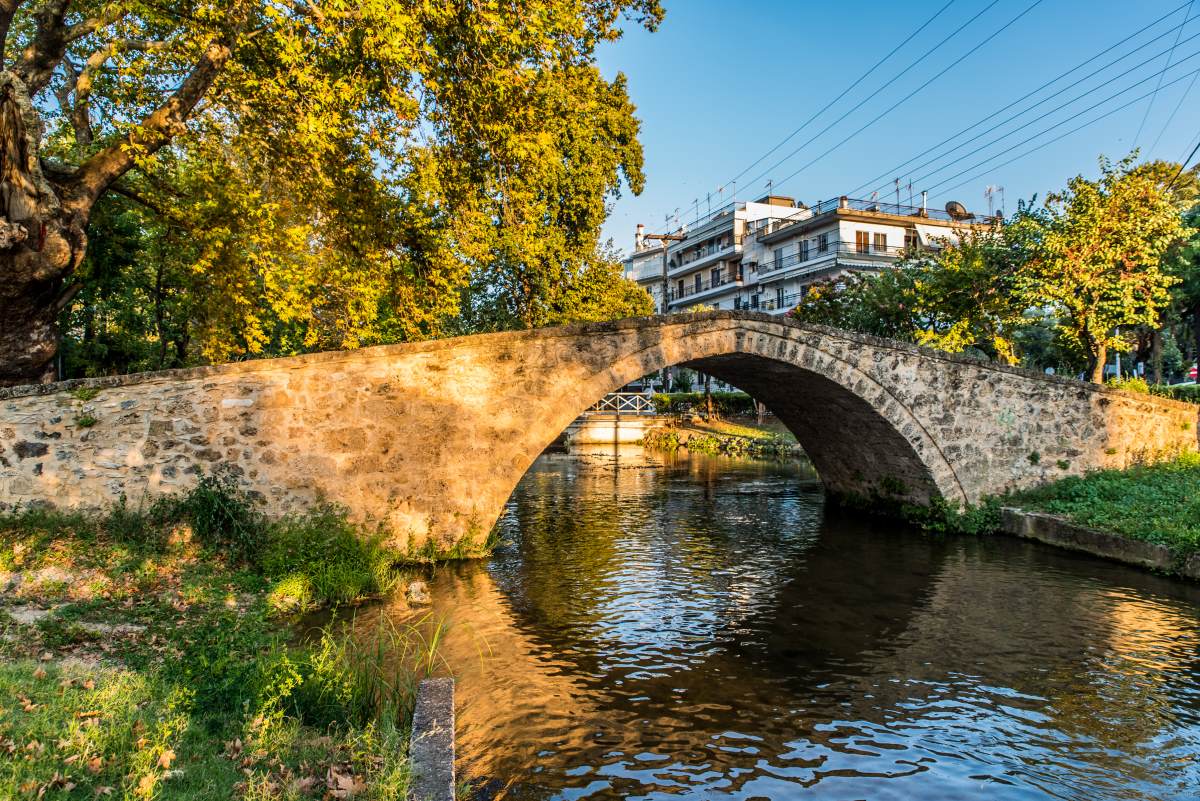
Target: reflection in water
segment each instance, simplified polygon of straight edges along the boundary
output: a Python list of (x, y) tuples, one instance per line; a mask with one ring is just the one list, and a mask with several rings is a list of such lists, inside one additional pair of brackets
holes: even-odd
[(1012, 539), (933, 538), (895, 526), (826, 513), (815, 477), (793, 466), (709, 458), (665, 459), (622, 449), (619, 459), (608, 453), (541, 457), (516, 490), (502, 523), (505, 542), (489, 562), (443, 569), (432, 582), (438, 609), (452, 624), (443, 653), (458, 680), (460, 772), (478, 784), (480, 797), (524, 799), (629, 798), (946, 798), (1182, 799), (1200, 796), (1200, 655), (1200, 589)]

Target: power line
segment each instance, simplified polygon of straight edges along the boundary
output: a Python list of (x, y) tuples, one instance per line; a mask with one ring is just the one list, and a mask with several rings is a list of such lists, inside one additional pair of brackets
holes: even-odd
[[(972, 152), (978, 153), (995, 144), (1066, 108), (1106, 87), (1112, 82), (1133, 72), (1157, 58), (1160, 53), (1128, 69), (1119, 75), (1109, 79), (1106, 83), (1083, 92), (1060, 105), (1051, 109), (982, 145), (977, 145)], [(1180, 61), (1136, 81), (1125, 88), (1083, 111), (1086, 112), (1120, 96), (1149, 81), (1157, 78), (1160, 86), (1165, 73), (1187, 60), (1196, 57), (1199, 53), (1193, 53)], [(918, 182), (924, 181), (941, 171), (951, 166), (954, 162), (950, 161), (917, 178)], [(1189, 42), (1200, 37), (1200, 31), (1190, 37), (1184, 42)], [(921, 168), (939, 159), (931, 159), (916, 169)], [(1023, 112), (1005, 121), (1006, 123), (1027, 112)], [(944, 154), (960, 149), (961, 145)], [(990, 130), (999, 129), (998, 124)]]
[[(982, 172), (947, 189), (941, 194), (947, 194), (967, 184), (977, 180), (1005, 166), (1028, 156), (1116, 113), (1130, 107), (1151, 96), (1154, 92), (1148, 92), (1108, 111), (1083, 124), (1014, 157), (1002, 163), (988, 168)], [(926, 190), (931, 194), (937, 189), (984, 164), (1034, 140), (1070, 120), (1068, 120), (1040, 132), (999, 153), (995, 154), (944, 180)], [(1181, 76), (1163, 85), (1168, 87), (1200, 73), (1200, 69)], [(1177, 66), (1181, 61), (1172, 66)]]
[[(1152, 95), (1133, 141), (1134, 147), (1136, 149), (1137, 144), (1155, 101), (1158, 92), (1161, 87), (1161, 80)], [(1167, 59), (1167, 67), (1169, 67), (1173, 58), (1174, 50), (1178, 43), (1179, 37), (1182, 32), (1182, 27), (1177, 34), (1175, 43), (1172, 47)], [(1184, 23), (1185, 25), (1190, 18), (1194, 0), (1192, 0), (1189, 4)]]
[(1003, 26), (995, 31), (973, 48), (965, 53), (938, 73), (880, 114), (848, 136), (780, 181), (781, 184), (795, 177), (810, 166), (844, 145), (852, 139), (914, 96), (954, 67), (983, 47), (1043, 2), (1045, 0), (1036, 0)]
[[(727, 182), (726, 184), (734, 183), (744, 175), (772, 154), (798, 134), (826, 111), (859, 85), (877, 69), (906, 45), (939, 17), (956, 0), (949, 1), (887, 54), (860, 76), (837, 96), (809, 118), (777, 144)], [(934, 51), (927, 52), (923, 58)]]
[(761, 172), (747, 183), (752, 184), (756, 183), (771, 171), (778, 167), (845, 119), (906, 74), (914, 67), (949, 41), (980, 17), (1000, 2), (1000, 0), (992, 0), (992, 2), (911, 63), (907, 67), (854, 106), (841, 116), (787, 155), (772, 165), (766, 170)]
[(1197, 79), (1195, 75), (1187, 87), (1169, 116), (1166, 122), (1150, 148), (1148, 154), (1153, 153), (1156, 149), (1160, 141), (1170, 126), (1181, 107), (1189, 96), (1196, 83)]
[[(1167, 186), (1168, 191), (1174, 184), (1177, 181), (1188, 164), (1200, 149), (1200, 139), (1198, 139), (1196, 145), (1185, 159), (1181, 161), (1179, 169)], [(1196, 74), (1200, 74), (1198, 70)]]
[[(896, 166), (851, 190), (850, 194), (856, 196), (864, 189), (873, 188), (876, 192), (885, 186), (887, 176), (899, 173), (915, 161), (951, 142), (1040, 92), (1147, 31), (1190, 4), (1191, 0), (1183, 3), (1142, 28), (1010, 103)], [(1053, 94), (993, 127), (999, 127), (1044, 103), (1065, 91), (1117, 64), (1140, 50), (1169, 35), (1176, 28), (1169, 28), (1146, 42), (1094, 71), (1089, 75)], [(909, 170), (918, 170), (962, 147), (964, 143)], [(1187, 20), (1176, 27), (1181, 28), (1187, 24)]]

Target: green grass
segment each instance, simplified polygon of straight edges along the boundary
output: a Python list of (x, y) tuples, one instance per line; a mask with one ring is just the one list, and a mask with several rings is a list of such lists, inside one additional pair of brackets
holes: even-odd
[(1191, 453), (1168, 462), (1134, 466), (1124, 470), (1108, 470), (1093, 472), (1081, 477), (1069, 477), (1035, 489), (1011, 495), (1003, 502), (1026, 509), (1062, 515), (1082, 525), (1166, 546), (1183, 556), (1200, 550), (1200, 465), (1200, 454)]
[[(24, 580), (0, 605), (0, 798), (317, 799), (357, 790), (355, 798), (402, 799), (407, 788), (406, 729), (417, 682), (433, 669), (441, 628), (426, 621), (410, 627), (384, 627), (359, 642), (342, 629), (327, 628), (313, 643), (298, 644), (277, 617), (281, 609), (272, 603), (289, 586), (304, 586), (304, 607), (353, 601), (387, 590), (393, 582), (392, 555), (380, 538), (362, 534), (332, 508), (268, 524), (240, 497), (218, 482), (208, 482), (186, 497), (163, 499), (140, 509), (120, 504), (102, 514), (60, 513), (37, 509), (0, 516), (0, 570), (50, 577), (45, 581)], [(33, 625), (21, 625), (8, 613), (20, 605), (54, 610)]]

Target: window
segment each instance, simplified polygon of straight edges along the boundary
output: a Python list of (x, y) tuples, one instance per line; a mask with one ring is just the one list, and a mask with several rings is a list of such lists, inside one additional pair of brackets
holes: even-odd
[(697, 273), (694, 277), (694, 291), (698, 293), (702, 290), (703, 283), (701, 274)]
[(734, 309), (737, 310), (741, 309), (742, 304), (742, 300), (740, 296), (735, 296), (734, 301)]
[(798, 258), (801, 263), (809, 259), (809, 240), (802, 240), (798, 246)]
[(855, 231), (856, 245), (856, 252), (860, 254), (864, 254), (869, 252), (869, 233), (865, 231)]
[(751, 296), (750, 301), (750, 308), (755, 309), (759, 308), (759, 295), (756, 294)]
[(678, 282), (676, 297), (682, 297), (684, 293), (684, 282), (681, 278)]
[(823, 253), (827, 252), (829, 246), (828, 233), (822, 233), (817, 238), (817, 248), (819, 253)]
[(904, 244), (905, 249), (915, 249), (919, 243), (915, 229), (906, 229), (905, 233)]
[(784, 248), (777, 248), (774, 252), (774, 269), (781, 269), (783, 265), (784, 253)]
[(887, 249), (887, 234), (878, 232), (873, 234), (873, 248), (876, 253), (886, 253)]
[(776, 308), (784, 308), (785, 296), (784, 286), (781, 284), (776, 287)]
[(715, 310), (719, 310), (720, 307), (719, 302), (714, 302), (712, 305), (712, 309)]
[(722, 266), (717, 266), (710, 271), (710, 287), (716, 287), (721, 284), (722, 272)]

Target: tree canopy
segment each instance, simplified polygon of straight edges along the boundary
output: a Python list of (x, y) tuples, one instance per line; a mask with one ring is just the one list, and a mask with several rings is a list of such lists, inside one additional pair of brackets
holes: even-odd
[(654, 29), (664, 13), (657, 0), (539, 0), (432, 2), (425, 0), (193, 0), (161, 3), (138, 0), (0, 0), (0, 123), (8, 191), (0, 237), (0, 268), (6, 279), (0, 314), (0, 356), (9, 382), (44, 374), (58, 342), (53, 320), (99, 273), (84, 265), (93, 211), (115, 193), (140, 208), (123, 212), (165, 272), (195, 294), (187, 310), (187, 348), (206, 361), (426, 337), (442, 333), (456, 316), (468, 279), (485, 274), (527, 326), (555, 320), (557, 315), (596, 315), (590, 292), (619, 278), (615, 266), (597, 252), (606, 205), (623, 185), (638, 193), (643, 183), (639, 127), (621, 75), (608, 81), (594, 65), (595, 48), (620, 36), (623, 19)]

